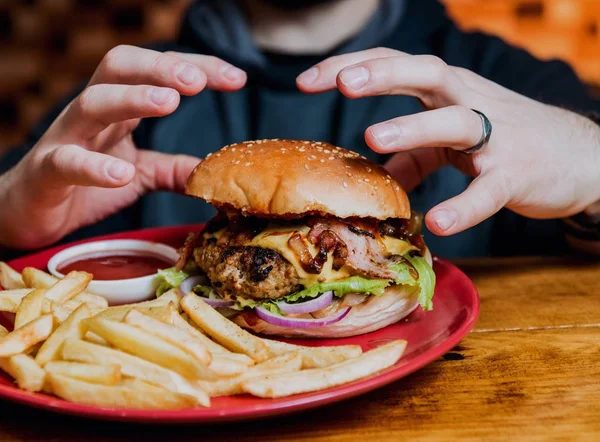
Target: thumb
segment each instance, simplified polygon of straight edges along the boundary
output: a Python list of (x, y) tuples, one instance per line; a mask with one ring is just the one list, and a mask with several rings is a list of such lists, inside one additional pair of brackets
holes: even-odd
[(479, 224), (496, 213), (510, 201), (510, 191), (507, 180), (503, 178), (503, 174), (491, 172), (476, 178), (464, 192), (436, 206), (427, 214), (425, 220), (428, 228), (433, 234), (444, 236), (455, 234)]
[(418, 149), (396, 153), (392, 157), (384, 166), (388, 171), (400, 184), (407, 193), (411, 191), (419, 185), (426, 177), (442, 167), (448, 164), (447, 150), (440, 148), (427, 148), (425, 149)]
[(200, 159), (192, 156), (179, 154), (177, 155), (168, 154), (145, 150), (138, 150), (137, 160), (136, 165), (137, 173), (136, 177), (141, 185), (144, 192), (150, 192), (158, 190), (166, 190), (183, 193), (189, 175), (200, 161)]

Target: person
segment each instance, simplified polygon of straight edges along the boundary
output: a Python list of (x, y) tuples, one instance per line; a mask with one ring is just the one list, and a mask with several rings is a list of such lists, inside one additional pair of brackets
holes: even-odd
[(0, 163), (0, 242), (6, 255), (97, 234), (154, 226), (206, 221), (214, 213), (206, 204), (180, 195), (187, 177), (199, 159), (229, 143), (262, 138), (289, 138), (327, 141), (355, 151), (384, 164), (408, 191), (415, 210), (428, 211), (426, 240), (434, 252), (446, 257), (564, 253), (568, 247), (562, 218), (588, 216), (584, 222), (569, 226), (569, 232), (585, 232), (572, 242), (600, 238), (588, 228), (600, 197), (600, 126), (582, 114), (599, 108), (570, 68), (560, 61), (542, 62), (494, 37), (478, 33), (462, 33), (446, 16), (442, 5), (432, 0), (203, 0), (195, 2), (185, 16), (179, 40), (150, 49), (120, 45), (108, 52), (86, 86), (58, 108), (33, 131), (26, 145), (11, 151)]

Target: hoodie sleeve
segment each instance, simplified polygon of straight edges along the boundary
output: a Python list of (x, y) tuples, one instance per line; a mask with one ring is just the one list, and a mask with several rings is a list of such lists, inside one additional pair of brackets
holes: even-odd
[(499, 38), (481, 33), (463, 33), (452, 22), (448, 21), (446, 25), (434, 36), (433, 40), (439, 48), (440, 56), (449, 64), (465, 68), (523, 95), (542, 102), (583, 113), (600, 110), (600, 102), (592, 98), (587, 88), (569, 65), (559, 60), (543, 61), (538, 59), (522, 49), (510, 45)]

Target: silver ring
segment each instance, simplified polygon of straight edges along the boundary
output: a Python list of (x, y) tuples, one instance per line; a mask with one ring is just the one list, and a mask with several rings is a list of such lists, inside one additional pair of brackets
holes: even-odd
[(482, 124), (482, 134), (481, 138), (477, 144), (472, 147), (459, 152), (470, 155), (477, 152), (487, 145), (491, 137), (492, 131), (492, 125), (490, 121), (485, 114), (477, 110), (471, 109), (480, 117)]

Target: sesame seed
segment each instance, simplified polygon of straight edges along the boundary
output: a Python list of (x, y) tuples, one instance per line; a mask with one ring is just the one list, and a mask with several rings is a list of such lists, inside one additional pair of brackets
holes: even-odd
[(257, 140), (256, 143), (258, 144), (262, 144), (262, 140)]
[(317, 145), (321, 145), (323, 143), (319, 141), (320, 142), (316, 142)]
[(206, 157), (207, 158), (209, 158), (212, 154), (213, 153), (209, 153)]
[(350, 169), (352, 167), (348, 165), (345, 165), (345, 169), (346, 168)]
[(298, 149), (300, 153), (301, 152), (305, 152), (305, 148), (303, 147), (302, 147)]
[(323, 163), (326, 161), (323, 159), (321, 159), (320, 162)]
[(396, 186), (395, 189), (397, 191), (401, 190), (400, 189), (399, 186)]
[(253, 162), (246, 162), (245, 165), (247, 167), (253, 164), (251, 163)]
[(325, 149), (324, 152), (326, 153), (330, 153), (330, 150), (329, 149)]
[(389, 175), (390, 174), (386, 175), (386, 178), (389, 180), (391, 180), (391, 176)]
[(386, 179), (386, 184), (390, 184), (390, 179)]
[(352, 177), (352, 174), (348, 172), (346, 172), (346, 173), (348, 177)]
[(303, 141), (303, 144), (309, 144), (309, 141)]
[(367, 178), (365, 178), (364, 181), (368, 183), (369, 182), (371, 181)]
[(308, 164), (305, 163), (304, 166), (305, 169), (308, 170), (309, 170), (309, 168)]
[(374, 189), (377, 190), (378, 190), (378, 186), (375, 186)]
[(237, 160), (235, 163), (235, 165), (239, 164), (240, 162), (240, 160)]
[(343, 185), (346, 189), (348, 186), (349, 185), (345, 182), (343, 182)]
[(314, 159), (318, 158), (314, 155), (309, 156), (313, 159)]
[(334, 156), (330, 156), (329, 159), (329, 160), (333, 160), (336, 158)]
[(372, 170), (372, 169), (368, 167), (366, 169), (368, 173), (369, 171), (369, 174)]
[(362, 179), (358, 178), (360, 179), (356, 180), (360, 183), (362, 183)]
[(216, 153), (215, 156), (219, 157), (221, 154), (220, 153)]
[(231, 151), (234, 152), (236, 151), (236, 148), (231, 148)]
[(231, 164), (234, 164), (235, 163), (235, 159), (232, 159), (231, 162)]
[(252, 147), (253, 145), (253, 143), (251, 143), (246, 146), (248, 147)]

